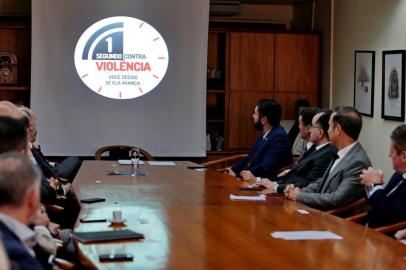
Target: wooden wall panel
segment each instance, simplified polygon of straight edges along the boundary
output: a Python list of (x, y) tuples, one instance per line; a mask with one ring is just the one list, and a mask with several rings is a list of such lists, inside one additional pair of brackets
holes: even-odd
[(319, 65), (320, 61), (319, 54), (319, 35), (299, 34), (277, 34), (275, 40), (275, 92), (294, 93), (313, 93), (318, 94), (319, 88)]
[(259, 33), (233, 32), (230, 35), (230, 56), (229, 69), (230, 91), (273, 91), (274, 61), (274, 33)]
[(294, 119), (294, 104), (297, 99), (305, 99), (309, 101), (312, 107), (313, 106), (318, 106), (318, 95), (317, 95), (313, 93), (284, 93), (279, 92), (275, 93), (275, 99), (281, 104), (282, 108), (282, 119)]
[(218, 41), (218, 34), (216, 33), (209, 33), (208, 38), (208, 52), (207, 68), (209, 69), (213, 69), (218, 68)]
[(17, 84), (20, 86), (28, 86), (30, 82), (30, 74), (31, 70), (30, 57), (30, 53), (31, 35), (29, 27), (0, 26), (0, 52), (10, 52), (16, 54), (17, 58)]
[(253, 124), (253, 115), (255, 108), (257, 100), (263, 98), (271, 98), (270, 93), (268, 92), (248, 92), (231, 92), (230, 95), (228, 126), (229, 128), (228, 136), (226, 141), (226, 145), (231, 149), (240, 148), (249, 148), (253, 146), (258, 135), (258, 132), (254, 129)]

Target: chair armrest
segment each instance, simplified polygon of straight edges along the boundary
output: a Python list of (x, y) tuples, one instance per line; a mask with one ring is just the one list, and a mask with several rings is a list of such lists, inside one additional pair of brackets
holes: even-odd
[(58, 267), (64, 270), (72, 270), (76, 268), (74, 267), (76, 267), (74, 263), (68, 261), (60, 258), (54, 258), (54, 263), (56, 263)]
[(402, 222), (397, 223), (385, 226), (380, 227), (373, 229), (379, 232), (384, 233), (392, 232), (397, 230), (402, 229), (406, 227), (406, 221), (402, 221)]
[(45, 205), (47, 211), (52, 212), (60, 212), (64, 211), (64, 208), (58, 205)]
[(366, 200), (363, 198), (345, 206), (331, 210), (327, 211), (327, 213), (334, 215), (336, 215), (341, 213), (345, 211), (353, 209), (359, 206), (365, 205), (366, 204)]
[(234, 155), (229, 157), (223, 158), (220, 159), (207, 162), (201, 164), (202, 166), (209, 167), (215, 166), (219, 164), (236, 160), (238, 160), (247, 156), (247, 154), (240, 154), (238, 155)]
[(365, 213), (358, 214), (344, 219), (346, 220), (354, 222), (358, 221), (362, 219), (367, 216), (367, 212), (363, 212)]

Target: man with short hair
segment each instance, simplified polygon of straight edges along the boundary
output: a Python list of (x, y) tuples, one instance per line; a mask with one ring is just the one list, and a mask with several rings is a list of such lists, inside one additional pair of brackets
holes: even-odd
[(391, 135), (391, 140), (389, 156), (392, 161), (393, 168), (395, 172), (385, 187), (383, 186), (384, 182), (384, 176), (381, 170), (377, 170), (371, 167), (366, 170), (364, 170), (360, 176), (362, 184), (364, 184), (367, 194), (367, 200), (371, 207), (366, 218), (365, 222), (367, 226), (372, 228), (392, 224), (406, 220), (406, 142), (406, 125), (402, 124), (394, 129)]
[[(302, 188), (315, 181), (319, 178), (323, 176), (327, 168), (337, 153), (337, 149), (329, 143), (328, 132), (329, 125), (328, 124), (331, 113), (331, 111), (323, 111), (316, 114), (313, 118), (311, 123), (309, 140), (312, 145), (305, 153), (296, 166), (291, 169), (286, 175), (275, 178), (274, 181), (266, 179), (262, 179), (256, 182), (256, 185), (266, 187), (265, 193), (273, 193), (277, 192), (282, 194), (288, 184), (293, 184), (297, 187)], [(303, 126), (303, 122), (302, 124), (299, 126)]]
[(11, 152), (0, 155), (0, 230), (6, 251), (12, 263), (17, 265), (22, 269), (42, 269), (41, 265), (35, 258), (35, 254), (32, 248), (35, 244), (34, 239), (36, 234), (27, 226), (34, 220), (40, 201), (40, 184), (41, 180), (40, 173), (30, 160), (16, 152)]
[(32, 110), (26, 107), (22, 106), (18, 108), (28, 116), (29, 122), (27, 133), (31, 151), (37, 163), (47, 178), (60, 178), (68, 179), (71, 183), (75, 176), (81, 165), (80, 157), (75, 156), (71, 156), (64, 159), (61, 163), (57, 163), (49, 162), (46, 158), (41, 151), (39, 146), (37, 143), (37, 124), (35, 115)]
[(324, 175), (316, 181), (301, 189), (292, 185), (288, 185), (285, 190), (285, 195), (288, 199), (295, 200), (317, 209), (328, 210), (344, 206), (364, 196), (363, 186), (358, 179), (363, 169), (368, 168), (371, 164), (367, 155), (361, 144), (357, 141), (362, 127), (362, 118), (358, 111), (352, 107), (337, 107), (334, 111), (330, 118), (328, 133), (331, 144), (335, 146), (338, 150), (336, 159), (331, 162)]
[(262, 132), (247, 157), (239, 161), (235, 165), (228, 169), (228, 173), (233, 176), (237, 176), (246, 179), (253, 176), (266, 177), (276, 174), (279, 169), (289, 164), (291, 160), (291, 156), (289, 140), (287, 135), (280, 123), (282, 109), (280, 105), (277, 101), (270, 99), (262, 99), (257, 101), (257, 102), (253, 116), (254, 122), (254, 127)]
[(304, 107), (299, 111), (298, 120), (299, 133), (293, 144), (292, 149), (292, 154), (295, 164), (303, 154), (311, 147), (312, 143), (309, 142), (310, 134), (310, 129), (313, 117), (320, 109), (316, 107)]

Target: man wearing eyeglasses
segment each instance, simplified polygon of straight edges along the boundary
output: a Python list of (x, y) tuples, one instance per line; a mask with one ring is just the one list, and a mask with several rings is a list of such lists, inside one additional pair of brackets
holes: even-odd
[[(300, 188), (306, 186), (312, 182), (323, 176), (332, 159), (336, 156), (337, 149), (329, 143), (327, 129), (328, 131), (328, 124), (331, 112), (330, 110), (317, 113), (313, 118), (310, 125), (306, 125), (309, 129), (309, 138), (311, 145), (299, 161), (297, 165), (284, 175), (276, 178), (272, 181), (268, 179), (261, 179), (255, 183), (259, 186), (263, 186), (266, 188), (262, 193), (280, 193), (282, 194), (288, 184), (292, 184)], [(304, 126), (303, 117), (299, 119), (299, 125)], [(305, 115), (306, 111), (301, 113)]]

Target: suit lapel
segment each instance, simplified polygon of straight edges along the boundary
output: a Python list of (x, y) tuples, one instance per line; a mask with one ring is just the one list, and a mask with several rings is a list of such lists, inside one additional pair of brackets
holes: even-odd
[[(335, 167), (330, 173), (328, 169), (326, 172), (329, 172), (326, 180), (321, 188), (321, 192), (324, 192), (327, 188), (329, 185), (331, 181), (339, 172), (343, 170), (344, 167), (348, 164), (355, 154), (356, 153), (359, 151), (359, 143), (357, 142), (353, 147), (343, 158)], [(333, 161), (332, 163), (329, 167), (331, 168), (332, 164), (333, 166)]]
[[(260, 139), (255, 150), (255, 153), (253, 153), (252, 158), (251, 157), (248, 167), (247, 165), (248, 169), (250, 165), (257, 162), (256, 161), (256, 160), (259, 155), (260, 152), (261, 154), (262, 149), (266, 144), (270, 137), (272, 133), (273, 132), (274, 132), (277, 127), (273, 127), (275, 128), (272, 128), (270, 132), (269, 132), (265, 138), (260, 137)], [(263, 136), (263, 135), (264, 134), (260, 135)]]

